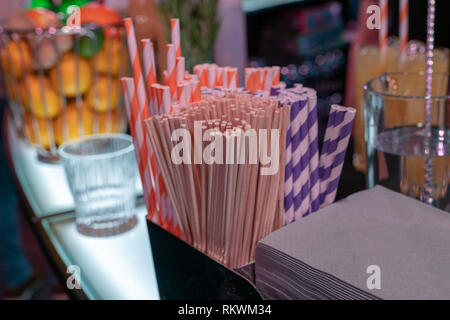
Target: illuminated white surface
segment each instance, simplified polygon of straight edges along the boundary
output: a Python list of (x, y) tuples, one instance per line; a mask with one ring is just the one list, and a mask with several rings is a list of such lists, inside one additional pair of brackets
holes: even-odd
[[(12, 160), (18, 179), (36, 217), (42, 217), (63, 212), (74, 210), (74, 201), (70, 191), (62, 165), (58, 163), (45, 163), (38, 160), (36, 148), (19, 138), (10, 120), (8, 123), (8, 134), (10, 149)], [(142, 186), (138, 178), (137, 181), (137, 194), (142, 194)]]
[(76, 230), (74, 218), (65, 218), (59, 217), (51, 218), (42, 222), (52, 242), (66, 266), (75, 265), (80, 266), (81, 280), (81, 289), (87, 294), (90, 299), (111, 299), (115, 300), (124, 299), (159, 299), (159, 294), (146, 222), (146, 211), (144, 206), (137, 207), (138, 225), (132, 230), (117, 236), (102, 238), (89, 237), (81, 234)]

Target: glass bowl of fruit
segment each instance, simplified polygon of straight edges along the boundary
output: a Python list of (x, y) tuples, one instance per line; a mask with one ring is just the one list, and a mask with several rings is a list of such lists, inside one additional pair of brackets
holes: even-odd
[(57, 150), (58, 146), (71, 139), (93, 134), (126, 132), (127, 126), (122, 93), (120, 87), (120, 77), (128, 75), (130, 70), (126, 47), (125, 32), (120, 14), (107, 6), (97, 3), (88, 3), (83, 6), (74, 6), (65, 8), (69, 14), (54, 11), (44, 8), (33, 8), (14, 14), (0, 25), (0, 65), (10, 109), (15, 126), (23, 139), (37, 147), (39, 156), (43, 160), (58, 161)]

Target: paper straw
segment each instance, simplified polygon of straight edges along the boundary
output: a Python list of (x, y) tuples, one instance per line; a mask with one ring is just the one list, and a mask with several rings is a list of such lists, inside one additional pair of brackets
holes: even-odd
[(263, 88), (261, 88), (265, 91), (270, 92), (270, 90), (273, 84), (273, 72), (272, 68), (267, 67), (265, 68), (264, 69), (264, 81)]
[(163, 73), (163, 82), (162, 80), (163, 85), (168, 85), (169, 83), (168, 71), (166, 70), (164, 70)]
[(176, 60), (176, 83), (178, 84), (185, 80), (185, 58), (183, 57), (177, 57)]
[(216, 86), (218, 86), (220, 87), (224, 85), (223, 76), (224, 78), (224, 69), (223, 67), (220, 67), (216, 68)]
[(208, 78), (208, 72), (207, 67), (208, 66), (204, 65), (200, 67), (198, 76), (199, 76), (200, 81), (200, 85), (203, 86), (207, 87), (209, 85)]
[(252, 93), (251, 87), (250, 89), (250, 84), (252, 73), (252, 69), (250, 68), (246, 68), (244, 69), (245, 81), (245, 89), (251, 91)]
[(293, 169), (294, 216), (296, 221), (309, 212), (309, 174), (308, 131), (308, 115), (307, 100), (303, 99), (292, 104), (291, 111), (291, 123), (292, 149)]
[(185, 107), (188, 105), (190, 96), (190, 92), (188, 91), (190, 86), (190, 84), (188, 83), (179, 83), (177, 86), (177, 90), (178, 90), (177, 94), (179, 98), (178, 100), (179, 104), (181, 107)]
[(288, 129), (286, 137), (286, 153), (285, 174), (284, 197), (284, 208), (285, 212), (284, 225), (288, 224), (294, 221), (294, 215), (293, 192), (293, 186), (292, 163), (292, 141), (291, 126), (290, 122)]
[(309, 129), (308, 131), (309, 149), (310, 193), (311, 213), (317, 211), (320, 206), (320, 200), (319, 196), (320, 192), (319, 165), (319, 156), (318, 129), (317, 99), (316, 92), (312, 90), (308, 94), (308, 121)]
[(327, 180), (327, 186), (325, 194), (323, 196), (324, 200), (321, 206), (322, 208), (334, 202), (340, 177), (342, 170), (345, 158), (346, 151), (348, 146), (352, 128), (356, 112), (355, 108), (346, 108), (344, 118), (339, 134), (339, 139), (333, 161), (331, 172), (329, 177)]
[(406, 61), (407, 53), (408, 38), (409, 28), (409, 0), (400, 0), (399, 15), (399, 31), (400, 45), (400, 49), (401, 65), (403, 66)]
[(143, 39), (141, 40), (143, 55), (142, 53), (143, 58), (144, 70), (144, 76), (146, 84), (148, 97), (149, 99), (150, 115), (152, 116), (158, 113), (156, 100), (152, 93), (152, 85), (156, 83), (157, 79), (156, 76), (156, 72), (153, 43), (148, 39)]
[(181, 57), (181, 52), (180, 33), (180, 26), (179, 19), (173, 18), (170, 20), (171, 24), (171, 40), (173, 45), (174, 43), (176, 50), (176, 57)]
[(229, 68), (225, 70), (226, 74), (226, 88), (233, 89), (237, 89), (238, 85), (238, 75), (237, 68)]
[(280, 92), (281, 89), (279, 85), (275, 86), (272, 86), (270, 93), (271, 96), (277, 96), (281, 93)]
[(263, 68), (259, 68), (257, 69), (259, 76), (258, 83), (257, 81), (257, 86), (256, 90), (264, 90), (264, 81), (265, 73)]
[[(144, 196), (148, 197), (152, 196), (153, 188), (155, 187), (154, 182), (156, 176), (151, 171), (149, 161), (151, 154), (151, 149), (149, 152), (145, 139), (143, 127), (143, 120), (149, 116), (149, 110), (145, 90), (145, 86), (142, 73), (141, 65), (137, 48), (136, 38), (134, 30), (133, 22), (131, 18), (124, 18), (124, 23), (130, 60), (132, 67), (136, 95), (139, 108), (139, 112), (135, 120), (135, 131), (138, 136), (139, 148), (140, 160), (144, 168), (145, 176), (150, 176), (152, 181), (151, 185), (144, 185)], [(153, 212), (148, 212), (155, 224), (159, 222), (158, 215)]]
[(177, 101), (177, 93), (176, 64), (176, 49), (175, 45), (171, 44), (167, 44), (166, 46), (167, 60), (167, 84), (170, 88), (171, 99), (172, 97), (173, 101)]
[(280, 82), (280, 69), (282, 69), (278, 66), (274, 66), (272, 67), (273, 77), (273, 81), (272, 85), (274, 86), (278, 86)]
[(201, 100), (201, 94), (200, 85), (200, 81), (196, 80), (192, 80), (192, 85), (193, 87), (191, 96), (192, 98), (192, 102), (197, 102)]
[(147, 147), (144, 141), (144, 133), (142, 125), (139, 125), (139, 108), (137, 96), (135, 93), (135, 86), (133, 78), (121, 78), (122, 87), (124, 93), (125, 105), (129, 121), (135, 147), (135, 152), (143, 188), (144, 196), (148, 213), (148, 218), (158, 224), (160, 220), (156, 210), (155, 203), (152, 199), (156, 199), (156, 195), (154, 190), (152, 187), (151, 174), (148, 163), (148, 158), (144, 158), (142, 154), (147, 155)]
[(320, 200), (321, 204), (323, 203), (328, 183), (334, 159), (334, 156), (336, 152), (339, 138), (340, 129), (343, 123), (346, 109), (347, 108), (336, 105), (332, 105), (330, 109), (330, 114), (328, 123), (325, 134), (325, 137), (319, 161), (320, 192)]
[(380, 0), (379, 5), (380, 5), (381, 13), (380, 19), (381, 21), (381, 28), (379, 32), (379, 43), (381, 56), (380, 63), (380, 71), (385, 73), (386, 69), (387, 60), (388, 30), (388, 0)]
[(216, 85), (216, 69), (218, 68), (213, 67), (209, 67), (208, 70), (208, 87), (210, 88), (214, 88)]
[(161, 107), (163, 111), (164, 109), (164, 113), (168, 113), (172, 112), (171, 108), (172, 102), (171, 104), (170, 87), (166, 86), (162, 86), (160, 87), (161, 93)]

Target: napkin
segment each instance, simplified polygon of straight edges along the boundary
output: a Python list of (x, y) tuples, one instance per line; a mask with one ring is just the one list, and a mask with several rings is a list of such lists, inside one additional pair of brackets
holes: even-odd
[(257, 288), (265, 299), (450, 299), (450, 214), (377, 185), (374, 189), (356, 193), (305, 218), (272, 233), (258, 243), (255, 254), (255, 280)]

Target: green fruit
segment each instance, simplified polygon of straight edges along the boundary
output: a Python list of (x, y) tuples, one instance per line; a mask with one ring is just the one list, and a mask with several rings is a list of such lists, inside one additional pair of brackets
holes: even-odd
[[(89, 58), (93, 57), (96, 53), (102, 49), (104, 44), (105, 38), (103, 31), (104, 30), (98, 29), (94, 29), (96, 30), (91, 30), (95, 33), (96, 40), (92, 39), (91, 37), (86, 36), (82, 36), (79, 40), (78, 50), (77, 52), (81, 57), (85, 58)], [(96, 45), (95, 40), (97, 43)]]
[(55, 8), (51, 0), (31, 0), (28, 6), (29, 9), (36, 8), (43, 8), (54, 11)]

